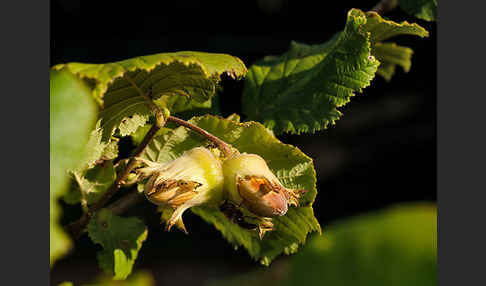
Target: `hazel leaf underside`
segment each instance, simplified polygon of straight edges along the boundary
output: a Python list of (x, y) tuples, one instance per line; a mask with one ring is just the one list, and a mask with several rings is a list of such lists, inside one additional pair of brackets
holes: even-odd
[(247, 70), (241, 59), (225, 54), (215, 54), (199, 52), (183, 51), (185, 52), (165, 53), (139, 57), (113, 63), (101, 64), (70, 63), (53, 66), (53, 70), (66, 69), (86, 81), (92, 89), (92, 96), (103, 106), (99, 116), (103, 130), (103, 141), (108, 141), (117, 130), (121, 136), (129, 135), (145, 124), (151, 115), (151, 110), (142, 94), (150, 94), (157, 105), (167, 108), (174, 113), (198, 107), (207, 106), (214, 94), (221, 75), (225, 73), (233, 78), (238, 79), (246, 75)]
[[(286, 188), (303, 189), (309, 191), (301, 198), (299, 207), (290, 207), (286, 215), (282, 217), (277, 217), (273, 219), (276, 230), (266, 233), (261, 241), (257, 233), (243, 228), (232, 222), (216, 207), (208, 206), (193, 207), (191, 210), (222, 233), (223, 237), (236, 247), (242, 246), (247, 250), (251, 257), (265, 265), (269, 264), (274, 258), (283, 253), (290, 254), (296, 252), (299, 245), (304, 243), (308, 234), (315, 231), (320, 232), (320, 226), (313, 214), (312, 205), (317, 194), (316, 185), (316, 176), (312, 160), (297, 148), (279, 141), (261, 124), (256, 122), (248, 122), (240, 123), (236, 120), (230, 120), (215, 116), (208, 115), (200, 117), (194, 117), (190, 122), (204, 129), (233, 146), (241, 152), (251, 153), (259, 155), (265, 159), (269, 167)], [(200, 146), (204, 146), (209, 143), (205, 138), (183, 127), (179, 127), (168, 133), (157, 137), (150, 143), (142, 154), (143, 158), (153, 161), (163, 163), (169, 162), (182, 155), (184, 151)], [(190, 234), (190, 226), (185, 225)]]

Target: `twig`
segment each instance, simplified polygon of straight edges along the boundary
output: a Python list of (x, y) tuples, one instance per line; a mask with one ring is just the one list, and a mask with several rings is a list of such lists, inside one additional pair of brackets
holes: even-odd
[(135, 190), (130, 192), (124, 196), (108, 206), (107, 209), (118, 215), (122, 213), (126, 210), (135, 205), (143, 199), (142, 195), (141, 195)]
[(381, 0), (380, 2), (373, 7), (371, 11), (377, 12), (378, 14), (382, 15), (387, 13), (391, 11), (396, 8), (397, 4), (397, 0)]
[(143, 140), (136, 149), (133, 154), (132, 157), (125, 168), (120, 174), (117, 178), (115, 182), (112, 186), (109, 191), (105, 192), (101, 198), (96, 203), (91, 210), (96, 211), (102, 208), (114, 194), (125, 182), (130, 172), (134, 169), (136, 162), (137, 162), (135, 158), (139, 156), (160, 128), (157, 124), (153, 124), (149, 131), (145, 136)]
[(139, 156), (160, 128), (158, 124), (153, 124), (150, 130), (145, 136), (143, 140), (134, 152), (132, 157), (125, 168), (121, 172), (117, 177), (115, 181), (110, 187), (90, 209), (78, 220), (70, 224), (69, 228), (74, 237), (75, 238), (79, 238), (82, 234), (84, 229), (95, 212), (101, 209), (119, 189), (125, 182), (130, 172), (134, 169), (136, 162), (135, 158)]
[(222, 140), (211, 134), (205, 130), (197, 126), (179, 118), (172, 116), (168, 116), (167, 120), (182, 126), (189, 128), (210, 140), (211, 142), (215, 143), (217, 147), (221, 150), (226, 157), (227, 157), (231, 156), (233, 152), (232, 152), (230, 147), (227, 143)]

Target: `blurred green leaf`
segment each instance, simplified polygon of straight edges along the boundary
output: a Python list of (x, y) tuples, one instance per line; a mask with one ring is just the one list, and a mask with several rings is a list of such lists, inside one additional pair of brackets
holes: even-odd
[(371, 285), (376, 286), (383, 285), (406, 286), (437, 285), (437, 213), (436, 206), (431, 204), (409, 204), (394, 207), (374, 213), (360, 216), (333, 224), (326, 234), (311, 241), (304, 250), (291, 261), (291, 269), (289, 273), (288, 285), (321, 283), (327, 285)]
[(399, 6), (408, 13), (418, 18), (428, 21), (435, 21), (437, 16), (436, 17), (437, 12), (438, 0), (399, 0)]
[(139, 270), (130, 275), (130, 277), (125, 280), (113, 280), (111, 276), (103, 275), (96, 278), (92, 284), (85, 284), (82, 286), (155, 286), (156, 284), (154, 279), (152, 273), (147, 270)]
[(102, 209), (91, 219), (88, 225), (88, 234), (92, 241), (103, 246), (103, 250), (98, 253), (98, 261), (101, 268), (108, 274), (113, 275), (113, 280), (122, 280), (128, 277), (132, 270), (133, 265), (143, 242), (147, 237), (148, 232), (146, 226), (138, 218), (123, 218), (115, 215), (106, 209)]
[(50, 76), (50, 266), (71, 248), (71, 243), (69, 238), (59, 224), (59, 219), (61, 215), (61, 211), (58, 205), (57, 199), (63, 195), (67, 190), (69, 179), (68, 171), (76, 168), (81, 164), (86, 152), (86, 145), (90, 131), (94, 126), (97, 110), (96, 105), (90, 96), (89, 90), (81, 81), (71, 74), (65, 71), (51, 71)]
[[(235, 147), (240, 151), (259, 155), (265, 159), (269, 167), (285, 187), (295, 189), (304, 189), (309, 191), (300, 200), (300, 207), (291, 207), (285, 216), (272, 218), (276, 230), (266, 233), (261, 241), (257, 232), (245, 229), (229, 220), (218, 208), (205, 206), (191, 208), (192, 212), (198, 215), (208, 222), (214, 225), (230, 243), (236, 247), (243, 246), (255, 260), (267, 265), (276, 257), (282, 253), (291, 254), (297, 251), (299, 245), (305, 243), (308, 234), (315, 231), (320, 232), (320, 226), (314, 216), (312, 206), (317, 193), (315, 172), (312, 160), (297, 148), (290, 145), (284, 144), (277, 139), (262, 125), (256, 122), (249, 122), (239, 123), (235, 115), (230, 118), (234, 120), (209, 115), (194, 118), (189, 121), (202, 128)], [(204, 146), (209, 143), (206, 139), (183, 127), (179, 127), (171, 132), (157, 137), (147, 146), (141, 157), (154, 162), (167, 163), (181, 156), (183, 152), (198, 146)], [(187, 230), (190, 232), (190, 225)]]
[(291, 285), (374, 286), (437, 286), (437, 209), (435, 204), (427, 203), (407, 203), (382, 210), (349, 218), (332, 224), (322, 236), (316, 237), (309, 241), (302, 251), (288, 260), (276, 265), (267, 271), (257, 271), (232, 278), (215, 281), (208, 285), (266, 285), (270, 284), (286, 286)]

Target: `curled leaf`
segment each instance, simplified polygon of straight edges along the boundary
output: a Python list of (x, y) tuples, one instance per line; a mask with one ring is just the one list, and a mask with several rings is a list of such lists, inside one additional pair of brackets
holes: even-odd
[(241, 60), (231, 55), (184, 51), (173, 53), (165, 53), (139, 57), (112, 63), (100, 64), (74, 63), (60, 64), (53, 67), (54, 70), (65, 69), (82, 79), (92, 88), (92, 96), (103, 106), (100, 115), (103, 132), (103, 141), (107, 141), (118, 129), (121, 136), (129, 135), (136, 131), (140, 126), (144, 126), (152, 112), (144, 95), (156, 101), (157, 105), (168, 108), (172, 113), (202, 106), (212, 98), (223, 73), (237, 79), (246, 75), (247, 69)]

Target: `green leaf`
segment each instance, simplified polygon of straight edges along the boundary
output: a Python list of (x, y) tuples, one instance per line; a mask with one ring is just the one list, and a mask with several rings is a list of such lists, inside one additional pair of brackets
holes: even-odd
[(69, 73), (56, 71), (51, 71), (50, 76), (50, 266), (70, 249), (71, 243), (69, 238), (59, 224), (59, 219), (61, 215), (61, 211), (57, 201), (67, 190), (69, 179), (68, 171), (77, 168), (81, 163), (86, 151), (85, 147), (88, 140), (89, 132), (94, 126), (97, 111), (95, 102), (90, 98), (89, 89), (78, 79)]
[[(380, 43), (384, 40), (399, 35), (409, 35), (428, 36), (427, 31), (418, 25), (405, 22), (397, 23), (383, 19), (375, 12), (363, 12), (357, 9), (353, 9), (348, 12), (348, 17), (344, 31), (336, 34), (326, 43), (318, 45), (308, 45), (292, 42), (289, 51), (280, 56), (267, 57), (251, 66), (245, 84), (243, 95), (243, 110), (251, 120), (259, 121), (277, 134), (288, 132), (292, 133), (315, 132), (327, 128), (329, 124), (334, 124), (342, 115), (338, 108), (348, 103), (353, 95), (369, 85), (376, 72), (388, 79), (393, 75), (397, 63), (406, 70), (410, 69), (412, 49), (395, 45)], [(380, 61), (383, 65), (380, 69)]]
[(106, 209), (102, 209), (92, 218), (88, 226), (88, 234), (93, 242), (102, 245), (103, 250), (98, 253), (98, 261), (101, 268), (107, 273), (114, 276), (113, 279), (118, 280), (123, 280), (131, 273), (133, 265), (143, 242), (147, 237), (148, 230), (144, 224), (138, 218), (123, 218), (115, 215)]
[(178, 111), (175, 115), (178, 117), (182, 119), (187, 120), (195, 116), (201, 116), (206, 114), (217, 115), (221, 115), (221, 112), (219, 100), (220, 95), (217, 92), (211, 99), (207, 101), (202, 104), (195, 104), (191, 105), (191, 108), (184, 110)]
[(65, 201), (70, 204), (76, 204), (80, 202), (86, 205), (90, 205), (97, 201), (102, 194), (115, 182), (116, 177), (116, 173), (112, 160), (106, 161), (84, 172), (73, 172), (76, 188), (70, 190), (64, 197)]
[(118, 143), (115, 139), (115, 141), (110, 141), (105, 147), (102, 153), (102, 156), (98, 159), (104, 161), (108, 160), (112, 160), (118, 157)]
[(327, 127), (329, 123), (333, 124), (341, 115), (337, 108), (346, 104), (354, 94), (370, 84), (380, 63), (371, 54), (369, 34), (362, 29), (367, 20), (365, 13), (356, 9), (351, 9), (348, 14), (346, 26), (343, 32), (334, 36), (329, 42), (319, 45), (311, 46), (292, 42), (290, 50), (279, 57), (275, 57), (255, 63), (250, 69), (245, 82), (243, 97), (243, 109), (250, 119), (262, 122), (277, 134), (285, 132), (297, 133), (317, 131)]
[(411, 24), (406, 21), (399, 23), (392, 21), (383, 19), (378, 13), (371, 11), (366, 13), (367, 20), (363, 26), (363, 29), (370, 33), (370, 39), (373, 45), (374, 44), (390, 38), (401, 35), (415, 35), (421, 37), (428, 37), (428, 32), (424, 28), (419, 25), (415, 23)]
[(118, 129), (120, 136), (129, 135), (145, 124), (151, 114), (150, 109), (143, 94), (148, 95), (159, 105), (167, 108), (173, 113), (197, 107), (211, 99), (215, 92), (221, 74), (226, 73), (234, 78), (241, 78), (247, 73), (246, 67), (240, 59), (226, 54), (215, 54), (199, 52), (175, 52), (139, 57), (118, 62), (103, 64), (70, 63), (54, 66), (53, 69), (66, 69), (88, 82), (93, 89), (92, 95), (104, 106), (100, 114), (103, 131), (103, 141), (107, 141)]
[[(152, 124), (148, 124), (138, 128), (137, 131), (130, 135), (132, 139), (133, 144), (137, 146), (143, 141), (143, 139), (146, 135), (152, 126)], [(157, 131), (156, 136), (162, 135), (167, 133), (172, 130), (170, 128), (162, 127)]]
[(102, 142), (102, 130), (100, 127), (100, 120), (98, 120), (95, 128), (91, 133), (86, 148), (87, 150), (81, 164), (75, 170), (71, 170), (71, 175), (73, 178), (75, 188), (71, 188), (63, 197), (64, 201), (70, 204), (77, 204), (81, 202), (84, 208), (99, 198), (101, 194), (105, 192), (116, 179), (116, 172), (113, 166), (113, 161), (118, 155), (118, 147), (117, 140), (106, 142)]
[(368, 20), (364, 27), (364, 29), (370, 32), (371, 37), (370, 37), (372, 53), (378, 60), (381, 63), (377, 71), (377, 73), (388, 81), (390, 81), (395, 72), (396, 66), (397, 65), (401, 66), (405, 72), (409, 72), (411, 65), (411, 58), (413, 53), (412, 49), (387, 42), (383, 43), (382, 41), (400, 35), (413, 35), (421, 37), (428, 37), (428, 32), (422, 27), (415, 23), (411, 24), (405, 21), (398, 23), (383, 19), (380, 15), (375, 12), (367, 12), (366, 15)]
[(215, 281), (207, 286), (228, 285), (240, 286), (247, 285), (262, 286), (271, 284), (277, 286), (295, 285), (370, 286), (424, 286), (437, 285), (437, 208), (435, 204), (427, 203), (407, 203), (380, 210), (346, 219), (334, 223), (327, 228), (323, 236), (315, 237), (307, 243), (302, 251), (288, 260), (284, 261), (277, 267), (252, 272)]
[(111, 160), (116, 158), (118, 155), (118, 148), (117, 141), (105, 142), (102, 141), (102, 135), (101, 120), (98, 120), (94, 129), (90, 134), (88, 142), (86, 146), (87, 150), (82, 162), (76, 171), (79, 173), (84, 173), (87, 169), (92, 168), (101, 161)]
[(390, 81), (395, 72), (396, 66), (397, 65), (401, 66), (405, 72), (409, 72), (411, 65), (411, 59), (413, 52), (413, 50), (407, 47), (403, 47), (395, 44), (396, 43), (378, 43), (373, 46), (373, 54), (381, 63), (377, 73), (388, 81)]
[(435, 21), (437, 16), (436, 17), (436, 12), (438, 4), (438, 0), (399, 0), (399, 6), (408, 13), (418, 18), (428, 21)]
[[(375, 286), (386, 285), (406, 286), (413, 285), (421, 286), (432, 285), (437, 285), (437, 209), (435, 205), (426, 203), (408, 203), (335, 223), (331, 225), (325, 235), (317, 238), (307, 244), (307, 248), (297, 255), (291, 263), (287, 280), (287, 285), (294, 285), (298, 283), (305, 285), (321, 284), (326, 285), (371, 285)], [(302, 275), (304, 270), (307, 275)]]
[[(264, 158), (271, 169), (285, 187), (295, 189), (305, 189), (309, 191), (300, 199), (301, 207), (291, 207), (285, 216), (272, 219), (277, 230), (266, 233), (261, 241), (257, 233), (247, 230), (228, 220), (218, 208), (205, 206), (191, 208), (192, 212), (198, 215), (208, 222), (214, 225), (230, 243), (237, 247), (242, 246), (247, 250), (251, 257), (265, 265), (269, 264), (273, 259), (282, 253), (289, 254), (294, 253), (300, 244), (304, 244), (308, 234), (315, 231), (320, 232), (320, 226), (313, 214), (312, 205), (317, 194), (316, 185), (316, 176), (312, 160), (297, 148), (290, 145), (284, 144), (277, 139), (262, 125), (256, 122), (248, 122), (240, 123), (236, 120), (225, 119), (220, 117), (208, 115), (194, 118), (189, 121), (202, 128), (235, 147), (241, 152), (257, 154)], [(164, 163), (169, 162), (181, 156), (183, 152), (195, 147), (208, 144), (206, 139), (183, 127), (180, 127), (167, 134), (156, 137), (146, 148), (141, 157), (156, 162)], [(190, 226), (186, 226), (190, 232)]]

